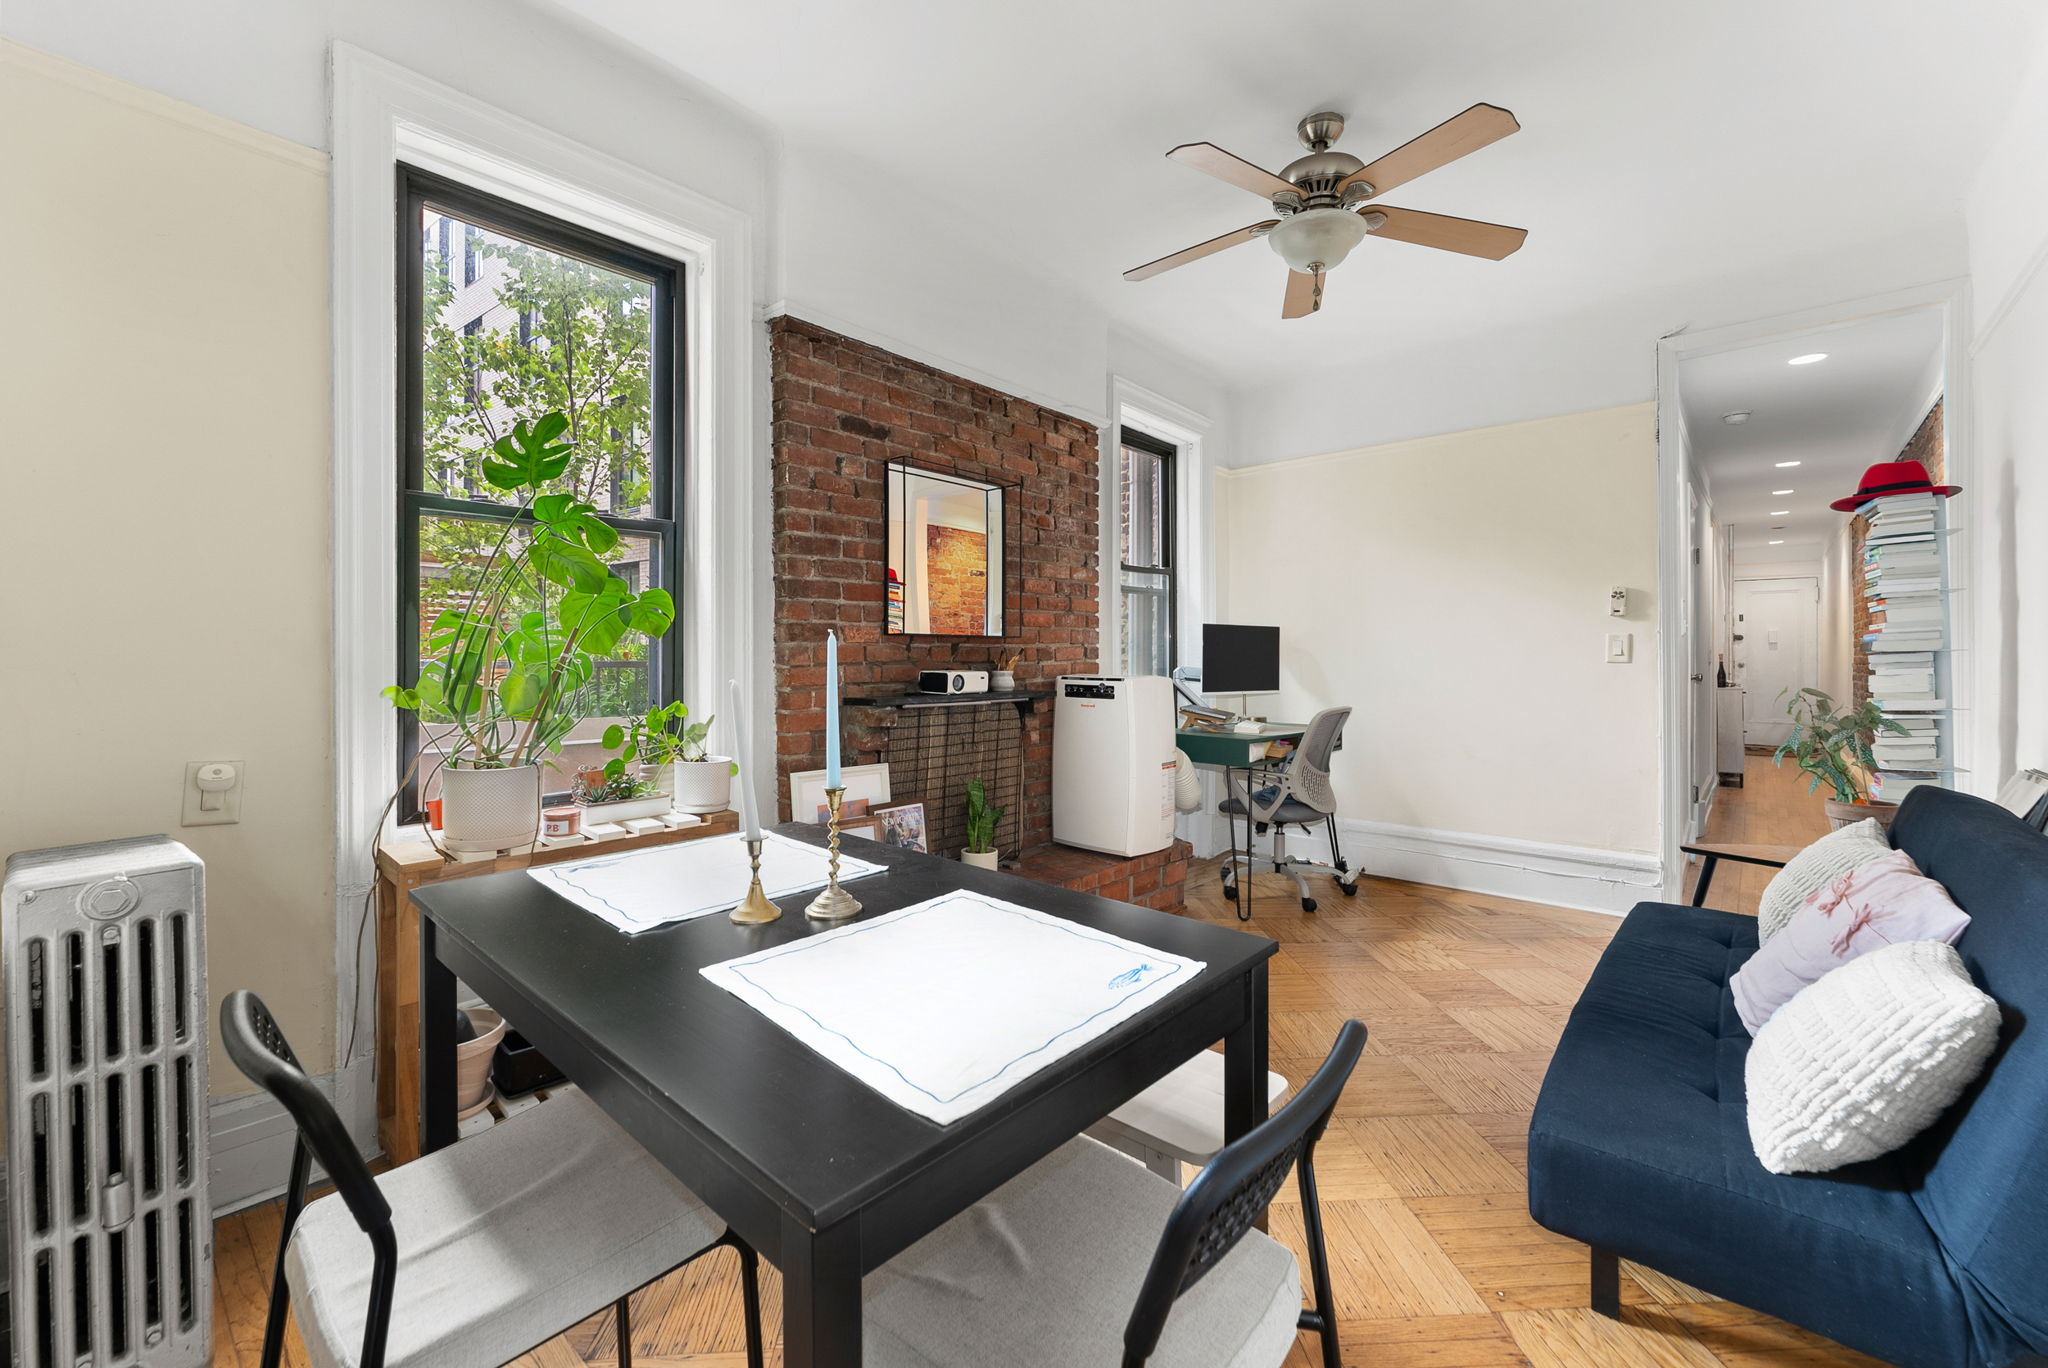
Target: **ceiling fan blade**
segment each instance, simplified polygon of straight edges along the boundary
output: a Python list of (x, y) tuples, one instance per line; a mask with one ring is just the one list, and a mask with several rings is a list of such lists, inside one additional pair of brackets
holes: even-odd
[(1267, 199), (1278, 193), (1296, 193), (1295, 185), (1210, 143), (1202, 142), (1178, 146), (1166, 153), (1167, 157), (1223, 180)]
[(1370, 222), (1373, 216), (1383, 216), (1383, 221), (1371, 230), (1371, 235), (1496, 260), (1504, 258), (1518, 250), (1528, 236), (1525, 229), (1379, 204), (1374, 204), (1361, 212)]
[(1366, 181), (1378, 195), (1473, 152), (1519, 130), (1520, 125), (1511, 111), (1480, 102), (1346, 177), (1340, 186)]
[(1141, 281), (1178, 266), (1252, 239), (1260, 232), (1275, 225), (1278, 220), (1269, 220), (1227, 233), (1124, 272), (1124, 278), (1131, 281)]
[(1306, 316), (1320, 309), (1322, 293), (1323, 275), (1290, 270), (1285, 293), (1282, 314), (1283, 320)]

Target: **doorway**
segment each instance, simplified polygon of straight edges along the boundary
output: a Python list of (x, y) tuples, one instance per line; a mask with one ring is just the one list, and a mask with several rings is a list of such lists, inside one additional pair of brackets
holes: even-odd
[(1732, 629), (1736, 681), (1742, 689), (1743, 744), (1747, 747), (1780, 745), (1789, 737), (1792, 724), (1784, 709), (1788, 700), (1798, 689), (1820, 687), (1818, 655), (1819, 583), (1817, 576), (1735, 580), (1732, 597)]

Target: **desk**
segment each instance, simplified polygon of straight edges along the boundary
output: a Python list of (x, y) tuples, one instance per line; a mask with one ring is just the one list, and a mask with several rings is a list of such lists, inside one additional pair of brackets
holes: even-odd
[[(1278, 947), (1269, 939), (854, 838), (850, 849), (888, 870), (855, 885), (868, 918), (956, 889), (972, 889), (1207, 963), (1192, 983), (1024, 1082), (981, 1111), (944, 1128), (895, 1106), (699, 975), (699, 968), (822, 931), (802, 914), (810, 892), (782, 898), (782, 920), (743, 928), (716, 914), (627, 938), (518, 871), (439, 883), (412, 894), (421, 911), (423, 1147), (432, 1151), (454, 1140), (454, 981), (458, 974), (783, 1274), (786, 1368), (857, 1368), (861, 1361), (861, 1278), (1218, 1040), (1226, 1043), (1226, 1137), (1237, 1139), (1266, 1116), (1267, 963)], [(776, 830), (821, 845), (821, 829), (793, 822)]]
[(1176, 744), (1197, 765), (1229, 769), (1247, 769), (1254, 761), (1250, 753), (1254, 746), (1278, 740), (1299, 740), (1306, 732), (1306, 724), (1265, 724), (1259, 733), (1220, 732), (1197, 729), (1180, 729), (1176, 731)]

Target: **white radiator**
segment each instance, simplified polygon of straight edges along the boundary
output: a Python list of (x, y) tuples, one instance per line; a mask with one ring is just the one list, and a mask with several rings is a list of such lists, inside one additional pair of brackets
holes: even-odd
[(18, 1368), (202, 1368), (210, 1362), (212, 1233), (207, 1187), (207, 1017), (201, 861), (177, 841), (155, 835), (24, 854), (9, 858), (0, 892), (0, 962), (6, 969), (9, 1272), (13, 1351)]

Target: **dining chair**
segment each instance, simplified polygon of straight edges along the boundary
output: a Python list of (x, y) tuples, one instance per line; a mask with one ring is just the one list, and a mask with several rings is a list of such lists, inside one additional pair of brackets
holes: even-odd
[[(1180, 1186), (1182, 1163), (1203, 1167), (1224, 1147), (1224, 1055), (1205, 1049), (1084, 1132), (1091, 1137), (1145, 1163), (1150, 1170)], [(1288, 1081), (1281, 1073), (1267, 1072), (1268, 1109), (1286, 1092)]]
[[(1340, 1368), (1341, 1360), (1313, 1167), (1314, 1151), (1363, 1048), (1367, 1029), (1353, 1020), (1343, 1026), (1328, 1057), (1298, 1094), (1263, 1124), (1221, 1150), (1184, 1191), (1102, 1144), (1080, 1136), (869, 1274), (864, 1289), (864, 1362), (872, 1368), (1035, 1368), (1047, 1364), (1112, 1364), (1133, 1368), (1274, 1368), (1288, 1358), (1300, 1328), (1319, 1332), (1324, 1368)], [(1312, 1299), (1303, 1309), (1300, 1267), (1291, 1251), (1254, 1226), (1293, 1168), (1298, 1178)]]
[[(748, 1368), (762, 1368), (756, 1253), (579, 1091), (565, 1091), (475, 1136), (373, 1178), (332, 1106), (310, 1081), (262, 1000), (243, 989), (223, 1000), (222, 1045), (241, 1072), (285, 1106), (297, 1125), (260, 1368), (279, 1365), (288, 1309), (294, 1309), (309, 1355), (318, 1368), (492, 1368), (522, 1354), (610, 1303), (616, 1308), (619, 1368), (632, 1368), (629, 1293), (720, 1246), (731, 1246), (740, 1258)], [(312, 1162), (323, 1168), (337, 1191), (307, 1204), (304, 1195)]]

